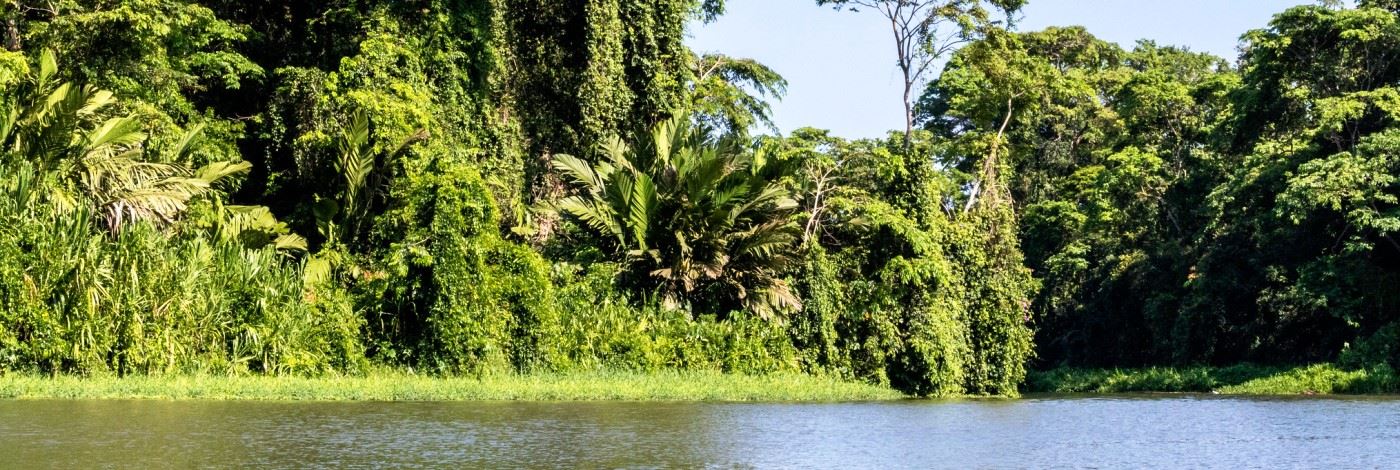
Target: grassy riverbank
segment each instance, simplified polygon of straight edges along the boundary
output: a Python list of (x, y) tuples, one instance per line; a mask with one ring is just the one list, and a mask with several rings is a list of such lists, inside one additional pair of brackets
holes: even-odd
[(597, 373), (558, 375), (502, 376), (482, 378), (440, 378), (394, 373), (376, 373), (369, 376), (328, 378), (185, 376), (171, 377), (63, 377), (10, 376), (0, 377), (0, 399), (158, 399), (183, 400), (366, 401), (709, 401), (806, 401), (815, 402), (899, 399), (904, 395), (887, 388), (798, 374), (754, 376), (699, 372), (626, 373), (601, 372)]
[(1023, 390), (1028, 393), (1079, 393), (1183, 392), (1253, 395), (1347, 394), (1400, 394), (1400, 378), (1393, 369), (1383, 367), (1370, 369), (1347, 370), (1328, 364), (1288, 368), (1241, 365), (1219, 368), (1205, 367), (1121, 369), (1061, 369), (1030, 373)]
[[(95, 377), (12, 375), (0, 377), (0, 399), (124, 399), (302, 401), (703, 401), (726, 402), (765, 401), (825, 402), (902, 399), (907, 396), (889, 388), (800, 374), (741, 375), (712, 372), (669, 372), (647, 373), (607, 372), (566, 374), (506, 375), (481, 378), (444, 378), (385, 371), (361, 377), (326, 377), (322, 378), (200, 375), (180, 376)], [(1120, 369), (1059, 369), (1030, 373), (1022, 390), (1026, 393), (1209, 393), (1253, 395), (1400, 394), (1400, 376), (1391, 368), (1348, 370), (1325, 364), (1290, 368), (1254, 366)]]

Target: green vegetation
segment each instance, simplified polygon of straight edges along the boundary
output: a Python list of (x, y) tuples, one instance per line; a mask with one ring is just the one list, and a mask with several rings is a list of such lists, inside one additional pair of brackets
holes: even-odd
[(207, 400), (348, 401), (586, 401), (609, 400), (695, 401), (792, 401), (815, 402), (881, 400), (901, 399), (904, 395), (887, 388), (798, 374), (751, 376), (708, 372), (535, 374), (530, 376), (506, 375), (481, 378), (440, 378), (388, 372), (358, 377), (240, 377), (200, 376), (101, 378), (12, 376), (0, 378), (0, 399), (136, 399)]
[[(1128, 51), (1097, 39), (1079, 27), (994, 35), (960, 50), (923, 96), (920, 107), (925, 128), (948, 139), (977, 142), (996, 132), (1009, 160), (1003, 174), (1020, 219), (1018, 232), (1027, 265), (1041, 285), (1030, 302), (1036, 332), (1037, 368), (1225, 365), (1252, 362), (1274, 366), (1334, 362), (1350, 370), (1400, 365), (1394, 334), (1400, 311), (1394, 308), (1400, 246), (1391, 239), (1398, 191), (1390, 158), (1395, 148), (1397, 63), (1385, 53), (1400, 41), (1400, 16), (1394, 2), (1363, 1), (1356, 7), (1300, 6), (1278, 14), (1266, 28), (1246, 33), (1239, 64), (1145, 41)], [(977, 159), (951, 162), (965, 172), (987, 172)]]
[[(817, 0), (814, 5), (877, 12), (890, 21), (904, 83), (905, 128), (878, 139), (845, 140), (815, 128), (755, 137), (788, 82), (756, 61), (687, 49), (685, 26), (723, 13), (719, 0), (458, 0), (282, 2), (259, 0), (9, 0), (0, 6), (0, 373), (22, 389), (87, 390), (75, 376), (126, 377), (91, 381), (93, 393), (134, 383), (159, 396), (188, 396), (157, 379), (235, 396), (302, 380), (328, 397), (353, 396), (350, 385), (415, 397), (808, 398), (795, 389), (813, 384), (814, 399), (888, 388), (919, 396), (1016, 395), (1033, 369), (1030, 390), (1392, 392), (1400, 359), (1400, 158), (1400, 6), (1388, 0), (1295, 7), (1246, 35), (1238, 63), (1144, 40), (1129, 51), (1076, 27), (1017, 32), (1006, 18), (1026, 3), (1019, 0)], [(696, 379), (693, 387), (650, 388), (648, 376)], [(1064, 368), (1143, 367), (1142, 372), (1091, 372)], [(865, 382), (874, 388), (840, 388), (826, 381)], [(1172, 369), (1249, 362), (1265, 366)], [(597, 369), (627, 372), (594, 380)], [(750, 391), (768, 381), (772, 395)]]
[(778, 182), (787, 175), (786, 164), (770, 161), (764, 151), (747, 152), (736, 141), (710, 142), (706, 129), (692, 128), (685, 118), (676, 118), (658, 125), (652, 132), (652, 139), (632, 149), (616, 138), (603, 146), (607, 156), (595, 167), (574, 156), (556, 155), (555, 167), (584, 189), (581, 195), (566, 198), (557, 203), (562, 211), (580, 219), (607, 238), (617, 238), (615, 252), (626, 260), (631, 281), (643, 289), (657, 291), (667, 306), (689, 304), (700, 311), (721, 312), (743, 309), (769, 318), (800, 309), (800, 302), (779, 274), (794, 261), (788, 250), (797, 239), (797, 227), (792, 215), (798, 205)]
[(1211, 393), (1247, 395), (1400, 394), (1400, 378), (1392, 368), (1382, 366), (1370, 369), (1346, 370), (1329, 364), (1290, 368), (1243, 365), (1219, 368), (1204, 367), (1121, 369), (1059, 369), (1043, 372), (1033, 372), (1028, 377), (1024, 390), (1029, 393), (1129, 393), (1134, 392)]

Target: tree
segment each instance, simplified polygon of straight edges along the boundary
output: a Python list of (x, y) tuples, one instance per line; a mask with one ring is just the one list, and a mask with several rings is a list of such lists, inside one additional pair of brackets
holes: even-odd
[(781, 99), (786, 91), (787, 81), (775, 71), (752, 59), (735, 58), (715, 53), (699, 55), (692, 52), (690, 66), (693, 77), (690, 87), (692, 108), (696, 118), (702, 125), (716, 129), (722, 132), (744, 134), (758, 124), (777, 130), (771, 119), (771, 108), (764, 98)]
[(1132, 364), (1162, 355), (1161, 338), (1169, 337), (1173, 304), (1190, 264), (1183, 251), (1204, 223), (1199, 214), (1220, 173), (1209, 130), (1219, 123), (1236, 76), (1218, 58), (1143, 41), (1131, 52), (1096, 38), (1082, 28), (1051, 28), (1041, 31), (991, 36), (957, 52), (942, 76), (929, 86), (919, 105), (923, 126), (955, 142), (957, 149), (946, 164), (969, 174), (983, 189), (974, 209), (998, 198), (1018, 210), (1016, 235), (1042, 288), (1032, 302), (1041, 360), (1081, 365)]
[[(863, 8), (876, 11), (889, 21), (896, 51), (896, 60), (903, 78), (903, 101), (905, 116), (905, 146), (910, 146), (914, 123), (914, 94), (936, 62), (962, 45), (975, 39), (987, 29), (996, 25), (982, 0), (817, 0), (817, 5), (827, 5), (856, 12)], [(987, 0), (986, 3), (1008, 14), (1014, 13), (1023, 6), (1025, 0)]]
[(814, 243), (819, 243), (831, 218), (830, 208), (831, 200), (847, 187), (847, 168), (852, 161), (863, 154), (846, 150), (851, 146), (843, 139), (830, 135), (828, 131), (811, 128), (801, 128), (782, 138), (773, 138), (771, 144), (784, 159), (794, 162), (800, 167), (789, 185), (802, 207), (801, 215), (807, 219), (802, 223), (803, 228), (801, 242), (804, 247), (809, 247)]
[[(1034, 115), (1056, 88), (1065, 86), (1056, 75), (1052, 64), (1035, 56), (1025, 42), (1037, 36), (998, 32), (958, 52), (949, 63), (943, 75), (927, 89), (920, 105), (931, 128), (941, 128), (947, 137), (956, 141), (957, 150), (949, 153), (950, 164), (975, 176), (963, 211), (969, 211), (982, 200), (991, 203), (1011, 202), (1014, 198), (1004, 180), (1008, 175), (1000, 175), (1006, 154), (1018, 149), (1008, 149), (1004, 146), (1008, 131), (1016, 131), (1017, 115)], [(1066, 92), (1096, 101), (1098, 97), (1083, 89), (1071, 89)]]
[(20, 51), (22, 47), (22, 39), (19, 24), (20, 7), (17, 2), (12, 1), (8, 1), (0, 5), (0, 18), (3, 18), (3, 24), (0, 24), (0, 28), (4, 28), (0, 33), (0, 39), (3, 39), (3, 45), (4, 49), (12, 52)]
[(651, 133), (651, 140), (630, 146), (615, 137), (602, 146), (602, 161), (594, 166), (576, 157), (558, 154), (553, 163), (582, 193), (559, 201), (558, 208), (612, 241), (612, 250), (625, 260), (633, 277), (632, 281), (644, 287), (657, 289), (666, 303), (673, 306), (689, 304), (702, 311), (719, 312), (742, 307), (769, 319), (800, 308), (800, 303), (781, 274), (794, 260), (792, 254), (799, 232), (791, 217), (798, 206), (778, 182), (789, 170), (761, 151), (750, 151), (731, 138), (716, 140), (702, 127), (693, 126), (684, 116), (658, 124)]
[(1235, 361), (1262, 358), (1302, 361), (1331, 360), (1343, 349), (1400, 321), (1392, 306), (1400, 301), (1397, 232), (1399, 225), (1394, 159), (1400, 104), (1400, 68), (1393, 52), (1400, 47), (1400, 16), (1383, 2), (1363, 2), (1359, 8), (1300, 6), (1276, 15), (1267, 28), (1248, 32), (1241, 65), (1241, 87), (1230, 96), (1235, 110), (1223, 139), (1229, 152), (1225, 174), (1206, 200), (1208, 220), (1172, 335), (1179, 360)]

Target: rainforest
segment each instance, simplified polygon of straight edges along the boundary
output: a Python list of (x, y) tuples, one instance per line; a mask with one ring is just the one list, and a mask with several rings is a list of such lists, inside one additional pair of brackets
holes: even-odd
[(1089, 390), (1113, 369), (1141, 371), (1166, 383), (1136, 382), (1141, 390), (1209, 390), (1257, 377), (1322, 374), (1354, 385), (1323, 390), (1395, 392), (1400, 386), (1400, 80), (1400, 1), (1377, 0), (1292, 7), (1242, 35), (1239, 57), (1219, 57), (1145, 40), (1126, 48), (1074, 26), (1023, 31), (1014, 20), (1023, 0), (814, 0), (808, 7), (883, 17), (892, 27), (890, 62), (904, 83), (904, 126), (879, 139), (845, 139), (814, 127), (774, 133), (770, 105), (789, 85), (779, 72), (751, 59), (689, 49), (686, 29), (724, 14), (724, 0), (3, 0), (0, 8), (0, 376), (100, 380), (223, 377), (286, 380), (325, 377), (529, 378), (593, 374), (694, 377), (751, 376), (866, 384), (915, 396), (1014, 395), (1029, 390)]

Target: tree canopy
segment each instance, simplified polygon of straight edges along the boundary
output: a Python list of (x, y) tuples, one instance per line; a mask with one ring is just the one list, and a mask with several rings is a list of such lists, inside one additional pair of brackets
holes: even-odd
[(916, 395), (1016, 394), (1030, 367), (1334, 362), (1344, 367), (1400, 367), (1400, 59), (1400, 6), (1391, 0), (1292, 7), (1243, 37), (1238, 62), (1145, 40), (1124, 48), (1077, 26), (1018, 31), (1019, 0), (818, 0), (815, 6), (876, 13), (887, 20), (904, 89), (905, 126), (881, 138), (848, 140), (811, 127), (778, 134), (770, 101), (783, 98), (789, 82), (759, 61), (686, 47), (686, 25), (713, 20), (725, 10), (720, 0), (454, 0), (286, 2), (206, 0), (0, 1), (0, 373), (147, 374), (354, 374), (379, 367), (472, 376), (587, 370), (717, 370), (740, 373), (802, 372), (892, 386)]

